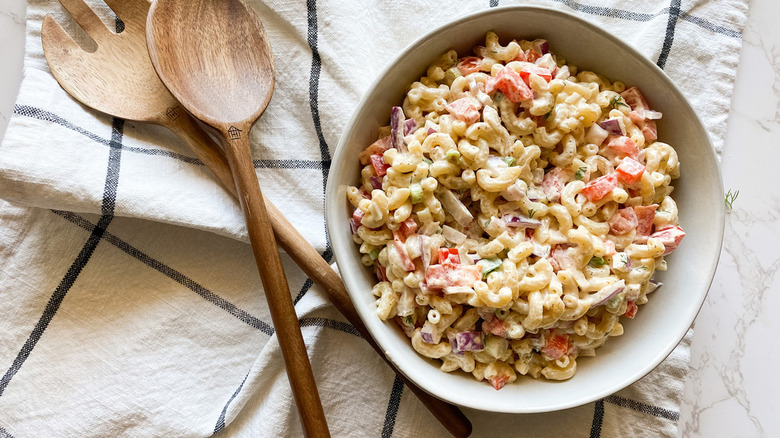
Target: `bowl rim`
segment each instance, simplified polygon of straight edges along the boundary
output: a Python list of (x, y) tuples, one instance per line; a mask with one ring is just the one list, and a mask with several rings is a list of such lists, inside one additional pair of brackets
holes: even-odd
[[(472, 20), (495, 14), (524, 11), (552, 15), (563, 20), (573, 20), (605, 39), (619, 46), (635, 58), (677, 96), (687, 112), (694, 116), (694, 128), (699, 131), (699, 136), (706, 144), (706, 158), (716, 177), (714, 183), (722, 194), (723, 190), (722, 172), (708, 133), (697, 113), (680, 89), (662, 69), (629, 44), (589, 21), (572, 13), (549, 7), (526, 5), (508, 5), (480, 10), (457, 17), (421, 35), (394, 56), (392, 61), (378, 73), (373, 82), (367, 87), (355, 108), (341, 135), (331, 162), (325, 196), (326, 227), (329, 234), (334, 236), (337, 231), (335, 227), (342, 212), (333, 201), (338, 202), (338, 187), (333, 183), (335, 174), (340, 166), (336, 163), (344, 163), (346, 143), (368, 101), (381, 85), (382, 79), (394, 69), (395, 61), (404, 58), (421, 44), (447, 28), (463, 25)], [(653, 370), (669, 356), (687, 334), (688, 330), (682, 331), (668, 341), (664, 348), (657, 352), (654, 357), (630, 376), (588, 396), (557, 403), (528, 408), (519, 408), (508, 406), (504, 409), (487, 409), (468, 398), (452, 399), (446, 390), (430, 383), (413, 378), (414, 372), (403, 361), (399, 362), (391, 355), (392, 348), (387, 340), (375, 336), (364, 310), (355, 307), (371, 335), (397, 370), (426, 392), (444, 401), (480, 411), (514, 414), (552, 412), (572, 408), (596, 401), (632, 385)], [(686, 315), (690, 326), (698, 315), (709, 292), (721, 254), (725, 227), (725, 206), (721, 205), (715, 213), (717, 227), (713, 237), (717, 239), (716, 246), (718, 251), (706, 266), (709, 280), (700, 286), (706, 288), (691, 312)], [(340, 272), (352, 302), (359, 291), (350, 276)], [(348, 254), (337, 249), (340, 244), (332, 240), (333, 252), (337, 265), (345, 266)], [(377, 318), (372, 312), (369, 317)], [(420, 71), (426, 67), (421, 64)]]

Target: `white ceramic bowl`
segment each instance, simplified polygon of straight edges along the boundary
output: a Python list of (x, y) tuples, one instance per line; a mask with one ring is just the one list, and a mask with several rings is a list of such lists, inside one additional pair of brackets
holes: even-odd
[[(369, 89), (346, 126), (331, 166), (326, 194), (326, 215), (329, 232), (339, 269), (353, 302), (366, 326), (387, 355), (407, 377), (434, 396), (458, 405), (486, 411), (509, 413), (545, 412), (573, 407), (602, 398), (635, 382), (654, 368), (675, 348), (691, 325), (705, 298), (714, 274), (721, 248), (725, 210), (719, 168), (706, 132), (690, 105), (672, 82), (656, 65), (604, 30), (567, 13), (538, 7), (504, 7), (485, 10), (459, 19), (429, 33), (404, 50)], [(485, 33), (494, 30), (505, 44), (508, 39), (547, 38), (552, 52), (563, 56), (569, 63), (640, 88), (653, 108), (665, 114), (658, 123), (659, 139), (673, 145), (679, 154), (682, 177), (675, 182), (674, 197), (679, 207), (679, 220), (687, 234), (680, 246), (668, 259), (669, 270), (655, 275), (665, 285), (652, 294), (635, 319), (624, 321), (625, 335), (610, 339), (594, 358), (579, 358), (576, 375), (568, 381), (556, 382), (522, 376), (499, 391), (462, 373), (443, 373), (436, 363), (417, 354), (408, 340), (392, 322), (382, 322), (375, 314), (375, 300), (370, 291), (376, 281), (372, 272), (361, 264), (357, 246), (352, 241), (348, 222), (351, 212), (345, 194), (346, 186), (359, 182), (359, 152), (374, 141), (379, 127), (388, 124), (391, 106), (400, 104), (409, 85), (423, 74), (428, 64), (446, 50), (455, 48), (462, 57), (478, 44), (484, 45)]]

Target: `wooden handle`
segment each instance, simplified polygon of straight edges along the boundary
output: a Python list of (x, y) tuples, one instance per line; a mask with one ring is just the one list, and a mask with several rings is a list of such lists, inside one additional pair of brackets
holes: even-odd
[[(455, 437), (468, 437), (473, 427), (467, 417), (456, 407), (432, 396), (407, 379), (386, 357), (383, 351), (372, 338), (353, 305), (340, 277), (276, 207), (268, 198), (264, 197), (266, 210), (278, 243), (313, 282), (320, 286), (334, 305), (358, 331), (379, 355), (396, 373), (438, 421)], [(183, 128), (178, 126), (174, 131), (189, 145), (201, 161), (208, 166), (221, 182), (235, 195), (235, 188), (232, 175), (228, 163), (221, 150), (203, 130), (200, 126)], [(211, 151), (217, 150), (219, 156), (214, 158)]]
[(235, 137), (232, 131), (222, 132), (225, 136), (224, 151), (232, 170), (241, 206), (246, 218), (248, 233), (264, 288), (276, 333), (305, 434), (308, 437), (329, 437), (329, 431), (294, 307), (271, 225), (250, 154), (248, 135), (250, 125), (242, 127), (242, 135)]
[(198, 123), (181, 105), (169, 108), (165, 113), (158, 116), (156, 122), (168, 128), (188, 144), (197, 157), (217, 178), (220, 182), (233, 196), (237, 198), (236, 185), (226, 157), (221, 148)]

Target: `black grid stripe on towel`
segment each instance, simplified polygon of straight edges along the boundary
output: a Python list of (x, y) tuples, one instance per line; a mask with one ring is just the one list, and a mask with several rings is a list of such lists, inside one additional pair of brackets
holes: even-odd
[[(83, 128), (77, 126), (73, 123), (58, 115), (48, 111), (28, 105), (18, 105), (14, 106), (13, 113), (24, 116), (54, 123), (85, 136), (99, 144), (111, 147), (111, 140), (97, 135)], [(292, 159), (282, 160), (263, 160), (255, 159), (252, 163), (256, 169), (318, 169), (327, 172), (330, 167), (330, 161), (306, 160), (296, 160)], [(119, 145), (123, 152), (171, 158), (192, 165), (201, 166), (205, 165), (199, 159), (160, 148), (148, 148)]]
[(47, 304), (40, 318), (10, 367), (0, 380), (0, 396), (2, 396), (11, 380), (16, 375), (35, 347), (55, 315), (68, 292), (92, 256), (113, 218), (114, 210), (119, 179), (122, 147), (121, 148), (124, 120), (114, 118), (112, 126), (111, 140), (109, 144), (110, 148), (102, 204), (102, 215), (97, 224), (92, 230), (86, 242), (55, 290)]
[[(159, 272), (196, 293), (208, 301), (245, 323), (270, 336), (274, 333), (273, 326), (249, 314), (176, 270), (146, 254), (110, 232), (104, 231), (102, 240), (114, 246), (149, 267)], [(298, 321), (301, 327), (320, 327), (349, 334), (358, 337), (362, 337), (356, 329), (348, 323), (325, 318), (302, 318)], [(88, 231), (92, 232), (98, 227), (80, 216), (71, 212), (53, 211), (57, 215)], [(241, 383), (225, 404), (215, 426), (214, 433), (221, 431), (225, 426), (225, 416), (231, 403), (241, 391), (246, 381), (246, 376)]]

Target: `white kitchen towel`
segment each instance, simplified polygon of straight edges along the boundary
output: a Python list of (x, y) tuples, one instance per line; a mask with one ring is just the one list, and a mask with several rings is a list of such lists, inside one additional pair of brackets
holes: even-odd
[[(135, 436), (300, 436), (301, 432), (267, 310), (238, 207), (203, 166), (176, 138), (162, 129), (111, 118), (72, 101), (51, 76), (39, 45), (41, 20), (49, 12), (62, 23), (68, 19), (56, 1), (29, 0), (25, 76), (0, 153), (0, 237), (0, 437)], [(456, 17), (488, 7), (524, 3), (560, 9), (590, 20), (629, 42), (666, 71), (693, 104), (708, 129), (717, 152), (722, 145), (748, 4), (746, 0), (597, 1), (587, 0), (377, 2), (252, 0), (268, 31), (277, 69), (277, 83), (272, 103), (252, 132), (254, 162), (264, 191), (328, 261), (332, 256), (325, 232), (323, 195), (331, 158), (344, 125), (364, 91), (396, 54), (429, 29)], [(336, 436), (445, 436), (445, 432), (294, 264), (285, 259), (287, 273), (332, 433)], [(511, 416), (465, 410), (475, 427), (474, 436), (674, 436), (688, 355), (688, 336), (663, 364), (644, 379), (617, 394), (585, 406), (551, 414)], [(106, 22), (121, 30), (122, 24), (102, 5), (96, 5)]]

